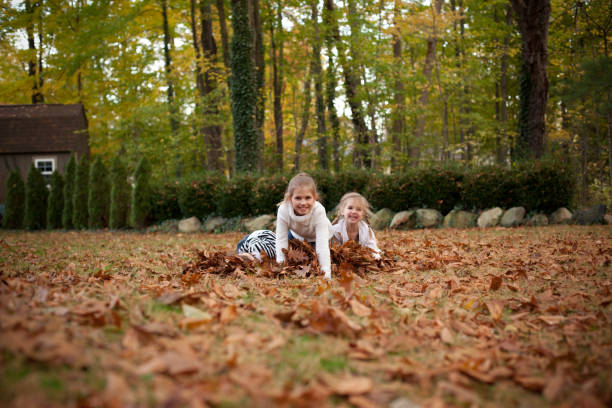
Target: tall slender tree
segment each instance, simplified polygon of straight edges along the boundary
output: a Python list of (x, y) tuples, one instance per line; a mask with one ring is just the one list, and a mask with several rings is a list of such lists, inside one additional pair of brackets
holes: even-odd
[(23, 222), (25, 210), (25, 185), (19, 171), (17, 170), (12, 170), (9, 174), (6, 185), (6, 192), (5, 213), (3, 219), (3, 228), (18, 229), (23, 228)]
[(282, 2), (277, 0), (275, 3), (275, 12), (270, 25), (270, 34), (272, 74), (273, 98), (273, 106), (275, 130), (276, 148), (276, 164), (278, 171), (282, 172), (284, 156), (283, 147), (283, 122), (282, 99), (284, 75), (284, 36), (282, 22)]
[(75, 181), (76, 171), (76, 162), (74, 153), (72, 153), (65, 168), (64, 184), (63, 195), (64, 193), (63, 201), (64, 205), (62, 213), (62, 225), (64, 229), (69, 229), (73, 228), (73, 201)]
[(312, 56), (311, 69), (314, 80), (315, 100), (315, 106), (317, 125), (317, 142), (318, 160), (320, 168), (326, 170), (329, 168), (328, 149), (325, 116), (325, 103), (323, 91), (323, 77), (321, 59), (321, 46), (322, 44), (319, 25), (318, 1), (311, 0), (310, 4), (313, 33), (312, 50)]
[(46, 225), (48, 229), (57, 229), (62, 227), (62, 216), (64, 200), (64, 180), (61, 174), (56, 169), (51, 176), (51, 189), (48, 200)]

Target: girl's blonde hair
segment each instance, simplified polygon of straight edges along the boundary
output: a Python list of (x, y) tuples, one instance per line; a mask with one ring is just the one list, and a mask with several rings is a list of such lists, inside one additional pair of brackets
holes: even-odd
[(313, 178), (309, 174), (302, 172), (296, 175), (290, 180), (286, 191), (284, 197), (284, 199), (279, 205), (285, 202), (289, 202), (293, 194), (296, 189), (305, 187), (310, 188), (312, 192), (315, 199), (318, 199), (318, 194), (316, 184)]
[(364, 218), (365, 222), (369, 224), (369, 218), (373, 216), (370, 204), (366, 198), (360, 194), (356, 192), (350, 192), (343, 195), (337, 207), (337, 213), (336, 217), (333, 222), (335, 225), (339, 220), (343, 218), (342, 213), (347, 204), (349, 200), (354, 199), (358, 200), (364, 210)]

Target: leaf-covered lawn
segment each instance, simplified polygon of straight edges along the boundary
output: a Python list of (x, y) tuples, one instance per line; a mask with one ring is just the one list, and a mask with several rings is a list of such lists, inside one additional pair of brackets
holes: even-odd
[(338, 269), (330, 286), (318, 277), (301, 278), (293, 274), (280, 279), (267, 277), (265, 268), (255, 272), (240, 267), (228, 275), (182, 272), (197, 260), (196, 251), (231, 253), (241, 234), (189, 235), (94, 232), (0, 232), (0, 405), (5, 406), (315, 406), (395, 407), (444, 406), (567, 406), (602, 407), (612, 405), (612, 229), (602, 226), (378, 232), (379, 244), (391, 261), (381, 272)]

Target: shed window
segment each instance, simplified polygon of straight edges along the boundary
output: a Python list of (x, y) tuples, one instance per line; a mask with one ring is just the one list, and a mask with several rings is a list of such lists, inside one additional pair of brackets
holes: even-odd
[(35, 159), (35, 167), (39, 169), (41, 171), (42, 175), (48, 176), (52, 174), (55, 169), (55, 159), (53, 158), (42, 158), (40, 159)]

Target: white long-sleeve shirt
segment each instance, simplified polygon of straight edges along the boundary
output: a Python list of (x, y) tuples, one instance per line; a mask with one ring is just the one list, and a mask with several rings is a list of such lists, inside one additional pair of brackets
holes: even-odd
[[(374, 233), (369, 225), (365, 221), (361, 220), (358, 225), (359, 232), (358, 235), (358, 241), (360, 245), (370, 248), (374, 251), (373, 255), (375, 259), (380, 259), (380, 253)], [(344, 243), (349, 240), (345, 219), (341, 218), (337, 223), (333, 225), (333, 236), (338, 239), (340, 243)]]
[(278, 208), (276, 230), (276, 259), (278, 263), (284, 262), (285, 256), (282, 250), (288, 248), (288, 233), (290, 229), (296, 238), (311, 242), (315, 242), (315, 246), (319, 265), (327, 278), (331, 278), (331, 263), (329, 245), (329, 240), (332, 238), (333, 230), (331, 223), (327, 217), (325, 209), (317, 200), (308, 214), (301, 216), (296, 215), (290, 203), (283, 202)]

